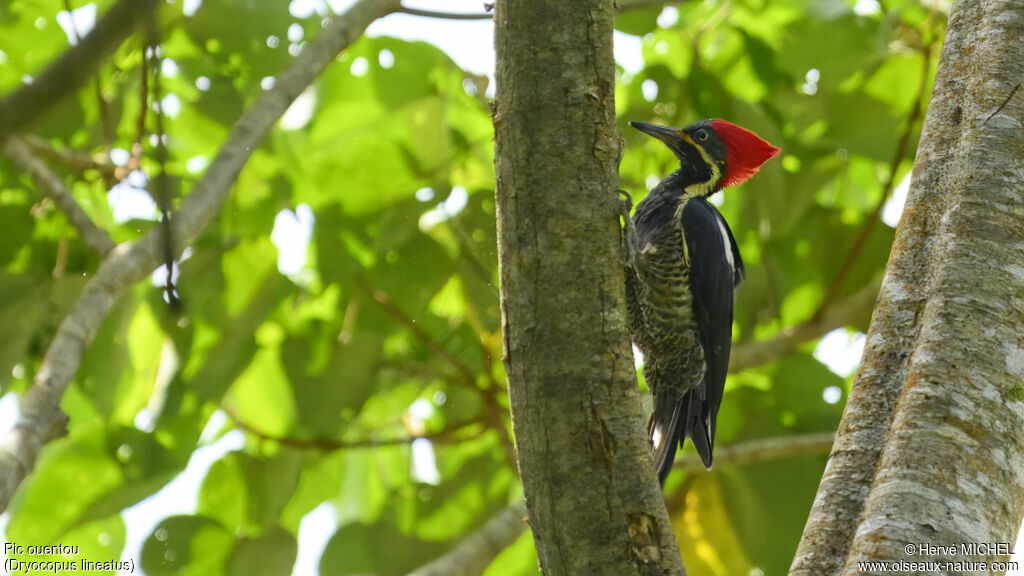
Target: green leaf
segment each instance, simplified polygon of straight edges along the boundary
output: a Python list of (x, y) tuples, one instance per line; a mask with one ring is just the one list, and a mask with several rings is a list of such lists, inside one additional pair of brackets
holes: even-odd
[(452, 259), (439, 243), (431, 237), (419, 233), (412, 236), (404, 244), (383, 254), (383, 261), (369, 271), (369, 280), (373, 286), (383, 291), (395, 305), (407, 316), (417, 320), (422, 316), (429, 302), (444, 285), (455, 269)]
[(851, 76), (883, 56), (875, 38), (878, 21), (847, 14), (836, 18), (817, 18), (812, 16), (797, 22), (790, 26), (778, 55), (779, 64), (792, 78), (803, 80), (807, 71), (813, 68), (820, 70), (819, 87), (837, 87)]
[(205, 400), (218, 398), (224, 394), (253, 358), (257, 348), (252, 336), (266, 320), (268, 316), (295, 287), (289, 281), (274, 271), (269, 273), (259, 284), (247, 305), (226, 327), (222, 333), (225, 337), (213, 347), (206, 356), (207, 360), (191, 380), (191, 384), (201, 399)]
[(32, 233), (34, 223), (28, 212), (29, 206), (25, 203), (4, 201), (0, 195), (0, 224), (7, 233), (0, 235), (0, 266), (4, 266), (13, 261), (29, 240)]
[(281, 512), (290, 499), (298, 485), (302, 464), (301, 453), (291, 449), (283, 448), (275, 456), (267, 458), (259, 458), (246, 455), (240, 455), (249, 495), (247, 511), (247, 523), (257, 527), (265, 527), (277, 525)]
[(513, 544), (499, 553), (486, 569), (482, 576), (540, 576), (539, 566), (532, 533), (528, 529)]
[[(380, 463), (389, 459), (389, 452), (393, 453), (395, 449), (389, 451), (349, 450), (343, 451), (341, 466), (342, 480), (338, 485), (336, 503), (338, 523), (343, 525), (352, 522), (370, 523), (380, 518), (390, 496), (382, 484)], [(402, 460), (408, 465), (403, 454)], [(404, 451), (405, 447), (397, 448)]]
[(94, 497), (73, 522), (72, 526), (79, 526), (97, 519), (107, 518), (141, 501), (159, 490), (184, 469), (191, 454), (189, 447), (180, 447), (174, 452), (170, 451), (152, 435), (133, 428), (124, 427), (109, 431), (106, 442), (108, 454), (120, 464), (123, 482)]
[(40, 543), (49, 542), (75, 523), (92, 501), (123, 483), (123, 477), (118, 465), (104, 449), (104, 432), (101, 426), (91, 425), (73, 430), (71, 437), (51, 444), (37, 462), (30, 482), (23, 485), (11, 506), (11, 518), (6, 530), (8, 541)]
[[(55, 563), (54, 569), (48, 572), (43, 572), (49, 567), (44, 565), (36, 569), (42, 573), (63, 573), (73, 571), (99, 572), (113, 574), (121, 568), (130, 573), (130, 561), (125, 565), (119, 564), (126, 538), (124, 520), (119, 516), (113, 516), (102, 521), (93, 522), (62, 534), (56, 540), (47, 540), (45, 544), (40, 542), (21, 540), (7, 540), (13, 544), (22, 547), (21, 553), (9, 552), (5, 554), (6, 559), (27, 562)], [(52, 547), (50, 552), (29, 554), (29, 546), (38, 547)], [(28, 571), (26, 566), (19, 570), (10, 567), (9, 572)]]
[[(474, 442), (475, 446), (462, 446), (458, 451), (436, 446), (441, 474), (443, 482), (437, 486), (421, 485), (408, 500), (413, 529), (418, 536), (429, 540), (442, 540), (457, 539), (460, 534), (468, 533), (482, 525), (507, 505), (502, 497), (508, 494), (516, 476), (505, 465), (501, 447), (494, 435), (488, 434), (484, 441)], [(475, 453), (466, 458), (470, 449)]]
[(237, 533), (244, 525), (247, 503), (249, 498), (248, 489), (242, 458), (237, 452), (230, 452), (212, 464), (203, 480), (198, 497), (197, 513), (217, 522), (231, 532)]
[(84, 354), (77, 379), (84, 392), (93, 402), (97, 410), (108, 418), (113, 411), (118, 389), (131, 387), (130, 359), (127, 339), (121, 335), (126, 332), (139, 303), (133, 298), (126, 295), (115, 306), (102, 325), (93, 343)]
[(295, 406), (291, 397), (292, 391), (277, 350), (270, 348), (264, 348), (259, 350), (243, 373), (239, 375), (231, 389), (229, 398), (236, 416), (244, 422), (257, 426), (260, 432), (273, 436), (285, 436), (296, 420)]
[(375, 390), (375, 382), (373, 376), (380, 353), (380, 341), (367, 335), (345, 343), (333, 342), (329, 365), (319, 371), (312, 367), (310, 352), (312, 348), (310, 341), (291, 338), (282, 345), (282, 360), (291, 388), (299, 420), (303, 428), (310, 431), (315, 436), (325, 436), (336, 431), (354, 418)]
[(657, 19), (663, 8), (659, 6), (642, 9), (632, 9), (621, 13), (615, 16), (615, 26), (616, 30), (637, 36), (642, 36), (655, 30), (657, 26)]
[(224, 573), (224, 564), (233, 546), (233, 537), (220, 524), (206, 517), (182, 515), (169, 517), (160, 522), (150, 537), (144, 542), (141, 553), (140, 566), (145, 573), (155, 576), (212, 576)]
[[(804, 527), (824, 465), (826, 454), (785, 459), (754, 464), (741, 468), (724, 469), (720, 476), (722, 504), (737, 532), (740, 544), (753, 565), (761, 568), (765, 574), (784, 573), (788, 570)], [(773, 530), (766, 531), (757, 527), (771, 525)], [(779, 486), (785, 486), (786, 490), (778, 490)]]
[[(273, 283), (276, 276), (277, 249), (267, 236), (251, 240), (244, 240), (232, 250), (226, 253), (222, 261), (225, 284), (225, 290), (222, 295), (224, 308), (229, 315), (238, 316), (261, 290), (264, 283)], [(264, 278), (264, 282), (253, 282), (259, 278)]]
[(283, 528), (293, 533), (297, 533), (303, 517), (324, 502), (333, 498), (342, 492), (347, 492), (342, 484), (344, 464), (347, 460), (347, 454), (352, 454), (352, 451), (337, 450), (312, 458), (307, 457), (295, 492), (281, 513), (280, 523)]
[(37, 280), (27, 275), (17, 275), (0, 272), (0, 325), (8, 328), (0, 333), (0, 389), (6, 389), (7, 382), (11, 379), (13, 367), (22, 360), (32, 340), (35, 329), (46, 315), (46, 300), (35, 297), (39, 288)]
[[(244, 75), (249, 81), (257, 82), (261, 77), (274, 75), (289, 62), (287, 33), (289, 24), (296, 21), (288, 12), (288, 4), (281, 2), (261, 2), (257, 0), (205, 0), (193, 16), (183, 21), (185, 31), (197, 45), (206, 49), (206, 59), (216, 62), (226, 71)], [(279, 38), (276, 43), (270, 40), (271, 35)]]
[[(391, 524), (381, 523), (369, 525), (356, 523), (343, 526), (330, 539), (321, 558), (319, 570), (323, 574), (349, 575), (366, 574), (374, 574), (378, 576), (399, 576), (440, 555), (446, 550), (444, 545), (437, 543), (424, 541), (403, 533)], [(388, 546), (380, 546), (381, 542), (387, 542)]]
[(280, 528), (273, 528), (257, 538), (240, 540), (231, 552), (227, 562), (226, 575), (231, 576), (287, 576), (292, 573), (292, 569), (297, 553), (297, 541), (293, 535)]

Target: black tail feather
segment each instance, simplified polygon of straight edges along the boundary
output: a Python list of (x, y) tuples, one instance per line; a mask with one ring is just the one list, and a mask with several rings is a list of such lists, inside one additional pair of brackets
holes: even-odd
[(684, 443), (686, 438), (690, 438), (706, 468), (711, 469), (713, 458), (713, 445), (714, 435), (713, 424), (709, 418), (707, 402), (701, 396), (701, 389), (698, 388), (687, 393), (681, 400), (676, 403), (670, 415), (664, 407), (660, 410), (654, 409), (649, 427), (649, 432), (654, 443), (654, 461), (660, 484), (664, 484), (672, 468), (676, 452)]
[(665, 401), (659, 402), (657, 396), (649, 425), (649, 433), (653, 446), (653, 457), (655, 468), (658, 472), (659, 482), (663, 485), (672, 467), (679, 441), (682, 426), (685, 421), (686, 415), (682, 402), (673, 402), (667, 406)]
[[(704, 410), (699, 407), (689, 415), (686, 433), (690, 438), (699, 455), (704, 466), (708, 469), (712, 468), (713, 454), (713, 440), (714, 436), (713, 432), (710, 428), (710, 423)], [(697, 405), (701, 405), (704, 403), (698, 402), (691, 403)], [(680, 444), (686, 439), (680, 438)]]

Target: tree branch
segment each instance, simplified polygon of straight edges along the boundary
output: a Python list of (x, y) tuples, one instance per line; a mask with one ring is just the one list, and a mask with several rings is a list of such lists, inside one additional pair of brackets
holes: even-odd
[(485, 424), (480, 417), (452, 424), (438, 431), (390, 438), (364, 438), (353, 440), (345, 440), (330, 438), (305, 438), (286, 436), (276, 436), (265, 432), (241, 418), (235, 411), (225, 406), (221, 406), (239, 428), (261, 439), (300, 449), (307, 449), (328, 452), (351, 449), (377, 448), (410, 444), (419, 439), (425, 439), (435, 443), (444, 444), (456, 443), (478, 437), (480, 435), (472, 435), (468, 437), (460, 437), (459, 433), (469, 428)]
[(515, 446), (502, 417), (504, 412), (494, 394), (505, 392), (494, 378), (489, 353), (484, 342), (480, 339), (481, 353), (484, 364), (482, 371), (488, 382), (488, 389), (482, 389), (477, 384), (477, 375), (471, 368), (444, 346), (439, 343), (391, 300), (387, 293), (375, 289), (362, 282), (362, 287), (384, 311), (409, 330), (419, 340), (454, 370), (458, 376), (457, 382), (469, 387), (479, 394), (484, 407), (485, 416), (483, 420), (489, 428), (496, 432), (502, 445), (506, 460), (512, 470), (518, 474), (518, 470)]
[(770, 340), (740, 344), (733, 349), (730, 360), (729, 371), (735, 373), (753, 367), (762, 365), (792, 353), (803, 343), (818, 338), (831, 331), (856, 322), (869, 319), (871, 312), (874, 307), (881, 282), (881, 277), (866, 285), (857, 292), (841, 302), (833, 303), (825, 309), (821, 315), (783, 330), (780, 335)]
[(43, 161), (34, 156), (28, 145), (19, 137), (13, 136), (7, 139), (4, 148), (5, 152), (15, 166), (29, 175), (43, 193), (53, 200), (75, 228), (86, 245), (100, 256), (104, 256), (114, 248), (115, 244), (107, 233), (96, 226), (75, 200), (71, 192), (66, 186), (49, 168)]
[[(32, 385), (22, 399), (19, 419), (0, 451), (0, 510), (5, 510), (16, 489), (32, 469), (42, 446), (60, 435), (65, 418), (60, 409), (61, 397), (80, 364), (82, 356), (116, 301), (129, 287), (148, 276), (162, 261), (162, 234), (155, 229), (138, 241), (117, 246), (101, 264), (63, 321), (42, 362)], [(238, 174), (266, 133), (283, 114), (290, 104), (341, 52), (359, 37), (370, 23), (395, 11), (399, 5), (393, 0), (360, 0), (322, 32), (280, 75), (274, 88), (261, 94), (253, 106), (246, 111), (235, 125), (213, 162), (182, 204), (174, 221), (175, 248), (180, 252), (196, 238), (218, 211)]]
[(489, 521), (476, 532), (464, 539), (453, 549), (439, 558), (411, 572), (408, 576), (479, 576), (500, 552), (512, 544), (527, 527), (525, 503), (519, 502), (507, 508)]
[(432, 352), (445, 361), (459, 376), (462, 382), (471, 388), (478, 389), (476, 382), (476, 375), (473, 370), (433, 338), (420, 326), (391, 300), (387, 293), (374, 289), (367, 284), (363, 283), (363, 289), (370, 293), (374, 301), (388, 314), (398, 322), (410, 330), (416, 338), (429, 348)]
[(619, 0), (616, 2), (618, 12), (620, 13), (674, 4), (681, 3), (685, 0)]
[[(783, 458), (789, 458), (829, 452), (834, 440), (834, 433), (824, 433), (764, 438), (721, 446), (716, 449), (715, 458), (715, 465), (728, 464), (739, 466)], [(687, 472), (702, 472), (706, 469), (697, 454), (690, 454), (674, 463), (673, 469)]]
[(112, 186), (125, 178), (130, 172), (130, 167), (117, 166), (110, 161), (109, 156), (100, 153), (92, 154), (71, 148), (56, 149), (45, 139), (32, 134), (23, 134), (18, 137), (34, 154), (44, 159), (61, 164), (78, 173), (83, 173), (88, 170), (97, 170), (107, 185)]
[(154, 9), (157, 4), (156, 0), (119, 0), (96, 24), (91, 33), (63, 54), (30, 83), (24, 85), (0, 100), (0, 137), (17, 131), (33, 122), (36, 118), (55, 105), (64, 97), (81, 86), (132, 32), (141, 15)]

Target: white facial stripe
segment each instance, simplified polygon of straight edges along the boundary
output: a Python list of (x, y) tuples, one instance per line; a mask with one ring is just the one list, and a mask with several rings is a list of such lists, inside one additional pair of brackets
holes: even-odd
[(714, 192), (713, 184), (714, 180), (714, 173), (717, 169), (717, 166), (713, 171), (713, 179), (708, 181), (690, 185), (684, 189), (687, 197), (691, 197), (706, 196)]
[(684, 132), (680, 132), (680, 137), (693, 146), (699, 153), (704, 162), (710, 167), (711, 175), (710, 179), (706, 182), (695, 184), (690, 186), (685, 189), (688, 195), (707, 195), (713, 191), (713, 186), (719, 181), (721, 174), (720, 168), (713, 160), (703, 147), (697, 144), (689, 135)]

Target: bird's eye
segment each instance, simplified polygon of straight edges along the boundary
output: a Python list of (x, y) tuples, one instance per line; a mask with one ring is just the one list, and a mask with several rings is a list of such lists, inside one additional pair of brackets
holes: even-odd
[(701, 142), (704, 142), (708, 140), (709, 136), (709, 135), (707, 131), (702, 129), (702, 130), (697, 131), (696, 136), (697, 140)]

